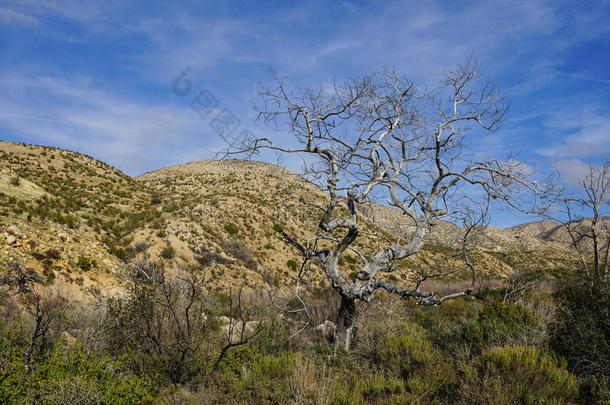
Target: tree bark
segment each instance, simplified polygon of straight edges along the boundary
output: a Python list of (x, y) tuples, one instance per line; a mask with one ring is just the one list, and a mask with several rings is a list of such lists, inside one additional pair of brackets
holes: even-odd
[(335, 344), (338, 346), (343, 345), (344, 351), (349, 352), (350, 348), (354, 323), (357, 314), (356, 301), (355, 299), (350, 299), (342, 297), (338, 314)]

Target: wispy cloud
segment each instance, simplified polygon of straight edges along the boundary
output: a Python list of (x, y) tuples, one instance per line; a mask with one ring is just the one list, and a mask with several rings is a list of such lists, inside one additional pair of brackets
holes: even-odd
[(9, 9), (0, 7), (0, 23), (17, 24), (22, 24), (30, 26), (32, 25), (36, 25), (39, 23), (38, 19), (28, 15)]
[[(11, 102), (4, 99), (0, 104), (0, 123), (31, 142), (64, 146), (84, 152), (111, 163), (134, 175), (173, 162), (204, 158), (204, 149), (193, 149), (192, 145), (210, 137), (212, 131), (206, 123), (200, 120), (188, 106), (172, 106), (133, 101), (87, 87), (86, 84), (70, 82), (50, 77), (39, 77), (16, 85), (23, 96)], [(0, 80), (6, 86), (6, 80)]]
[(610, 84), (610, 79), (603, 79), (592, 77), (586, 75), (580, 74), (561, 74), (564, 76), (579, 80), (588, 81), (596, 83), (606, 84)]
[(606, 153), (610, 153), (610, 117), (600, 114), (595, 110), (589, 108), (579, 111), (569, 111), (565, 110), (555, 114), (546, 122), (549, 129), (553, 143), (550, 147), (540, 148), (539, 153), (543, 155), (555, 158), (566, 158), (596, 156)]
[[(516, 115), (506, 133), (484, 141), (485, 152), (502, 154), (512, 146), (525, 150), (524, 160), (569, 160), (609, 150), (610, 121), (600, 112), (608, 109), (610, 102), (602, 97), (574, 118), (582, 98), (565, 99), (581, 89), (577, 86), (567, 88), (566, 79), (607, 85), (610, 81), (577, 67), (566, 67), (574, 49), (607, 35), (609, 13), (604, 2), (584, 7), (578, 2), (555, 3), (549, 0), (503, 0), (448, 3), (439, 1), (337, 2), (314, 1), (290, 7), (285, 3), (261, 3), (256, 6), (195, 2), (182, 4), (146, 2), (51, 0), (9, 1), (0, 8), (0, 25), (34, 27), (29, 45), (21, 45), (20, 38), (6, 39), (1, 43), (16, 55), (0, 66), (0, 125), (23, 137), (91, 152), (131, 172), (179, 160), (201, 145), (218, 143), (218, 137), (188, 109), (188, 103), (178, 103), (169, 90), (170, 81), (187, 65), (193, 68), (191, 79), (196, 87), (214, 86), (224, 91), (225, 104), (241, 116), (250, 110), (256, 82), (267, 78), (263, 68), (271, 67), (299, 82), (317, 84), (393, 65), (423, 86), (434, 87), (443, 71), (471, 55), (480, 60), (497, 81), (511, 88)], [(548, 134), (545, 147), (533, 138)]]

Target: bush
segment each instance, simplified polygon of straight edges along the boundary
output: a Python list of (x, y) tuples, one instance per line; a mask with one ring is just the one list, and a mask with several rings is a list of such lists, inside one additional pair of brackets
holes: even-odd
[(17, 176), (15, 176), (10, 179), (10, 183), (12, 186), (19, 187), (21, 183), (21, 181), (19, 177)]
[(299, 266), (297, 262), (293, 259), (289, 259), (287, 262), (287, 265), (290, 270), (295, 271), (297, 270)]
[(556, 321), (551, 325), (550, 342), (552, 348), (567, 359), (570, 370), (578, 376), (591, 375), (610, 375), (610, 283), (604, 282), (593, 284), (581, 279), (572, 279), (562, 282), (555, 294), (555, 298), (558, 305), (556, 313)]
[(568, 369), (581, 379), (580, 402), (585, 403), (610, 403), (610, 283), (602, 281), (595, 283), (579, 278), (570, 278), (562, 282), (554, 295), (557, 305), (555, 321), (550, 325), (550, 345), (553, 350), (564, 357), (568, 363)]
[(90, 349), (79, 343), (67, 346), (64, 341), (56, 343), (45, 356), (37, 356), (27, 369), (24, 355), (27, 345), (27, 338), (23, 333), (23, 329), (4, 328), (0, 333), (0, 356), (3, 360), (3, 365), (0, 369), (0, 403), (5, 404), (39, 403), (52, 404), (79, 403), (120, 404), (141, 403), (144, 399), (149, 399), (154, 387), (150, 379), (129, 374), (123, 363), (103, 356), (99, 357), (90, 354)]
[(84, 271), (88, 271), (92, 269), (96, 264), (95, 260), (91, 260), (87, 257), (80, 255), (77, 262), (77, 267)]
[(224, 229), (229, 235), (233, 235), (237, 234), (238, 230), (238, 226), (236, 224), (232, 223), (227, 223), (224, 225)]
[(479, 404), (507, 404), (572, 403), (576, 398), (578, 387), (576, 379), (565, 368), (565, 364), (558, 361), (548, 354), (531, 347), (514, 346), (512, 347), (494, 348), (486, 351), (476, 358), (472, 366), (464, 366), (460, 390), (460, 403)]
[(395, 378), (387, 378), (381, 375), (369, 375), (365, 376), (355, 376), (349, 379), (340, 386), (332, 399), (331, 404), (338, 404), (353, 405), (374, 403), (389, 404), (398, 404), (411, 403), (410, 397), (406, 391), (403, 380)]
[(118, 246), (112, 246), (110, 250), (112, 254), (118, 258), (123, 261), (127, 261), (130, 257), (130, 252), (126, 249), (122, 247)]
[(239, 240), (230, 240), (226, 245), (227, 249), (231, 254), (245, 263), (254, 262), (256, 263), (256, 260), (253, 255), (249, 247), (243, 242)]
[(153, 205), (157, 205), (161, 203), (162, 202), (161, 197), (158, 193), (153, 193), (151, 197), (151, 204)]
[(160, 254), (162, 258), (170, 260), (174, 258), (176, 253), (174, 248), (171, 246), (169, 245), (162, 249), (162, 250)]
[(160, 381), (175, 383), (186, 383), (203, 374), (209, 347), (204, 344), (210, 339), (204, 300), (202, 280), (190, 275), (170, 277), (165, 272), (162, 263), (155, 263), (144, 259), (127, 272), (126, 296), (109, 299), (103, 324), (107, 347), (110, 353), (118, 356), (125, 355), (134, 371), (138, 371), (151, 376), (158, 376)]
[(596, 375), (586, 376), (580, 378), (579, 401), (577, 402), (584, 404), (610, 404), (610, 376)]
[(405, 324), (404, 332), (396, 336), (387, 336), (380, 342), (374, 357), (374, 362), (393, 375), (401, 377), (406, 381), (406, 386), (413, 397), (421, 400), (425, 398), (432, 399), (436, 397), (448, 395), (451, 385), (455, 383), (455, 375), (452, 369), (446, 364), (440, 351), (434, 347), (428, 339), (426, 331), (420, 326), (413, 323)]
[[(290, 403), (293, 395), (289, 382), (293, 369), (295, 354), (286, 352), (278, 356), (269, 356), (259, 357), (251, 363), (241, 364), (238, 373), (225, 373), (218, 376), (216, 380), (216, 399), (218, 403), (234, 403), (279, 404)], [(251, 352), (251, 349), (245, 349), (246, 352)]]
[(458, 324), (452, 323), (445, 324), (436, 337), (436, 341), (447, 354), (453, 354), (457, 352), (466, 350), (468, 356), (479, 354), (486, 349), (495, 346), (520, 345), (539, 345), (545, 340), (545, 326), (535, 313), (518, 304), (510, 303), (503, 303), (499, 300), (485, 303), (476, 316), (476, 320), (464, 320)]

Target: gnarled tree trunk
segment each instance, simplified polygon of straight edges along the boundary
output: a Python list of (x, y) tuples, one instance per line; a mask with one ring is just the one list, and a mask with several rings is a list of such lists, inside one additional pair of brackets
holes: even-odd
[(357, 313), (356, 300), (352, 300), (342, 297), (338, 314), (335, 337), (335, 343), (338, 347), (342, 345), (345, 351), (349, 351), (353, 332), (354, 323)]

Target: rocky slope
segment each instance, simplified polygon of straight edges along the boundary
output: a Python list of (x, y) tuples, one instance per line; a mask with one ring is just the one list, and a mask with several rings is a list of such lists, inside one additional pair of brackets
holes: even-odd
[[(57, 278), (87, 288), (114, 290), (127, 263), (144, 254), (163, 261), (170, 267), (182, 266), (207, 271), (209, 284), (218, 290), (241, 284), (255, 288), (288, 286), (294, 281), (300, 257), (283, 242), (277, 230), (282, 229), (303, 240), (314, 235), (320, 212), (309, 203), (324, 204), (325, 196), (316, 186), (275, 165), (235, 160), (218, 162), (202, 161), (163, 169), (132, 178), (105, 164), (85, 155), (55, 148), (0, 142), (0, 262), (18, 260), (39, 271), (51, 282)], [(571, 267), (572, 261), (564, 244), (551, 238), (540, 238), (553, 224), (536, 223), (505, 230), (489, 227), (473, 244), (472, 257), (480, 272), (489, 277), (501, 277), (519, 269), (549, 269)], [(452, 224), (439, 221), (427, 238), (428, 243), (422, 251), (399, 264), (400, 270), (390, 277), (406, 278), (423, 269), (460, 266), (459, 242), (462, 229)], [(391, 240), (407, 236), (412, 229), (399, 213), (387, 207), (377, 205), (361, 209), (364, 234), (379, 232), (368, 219), (373, 213), (383, 235)], [(379, 239), (371, 236), (358, 241), (357, 247), (367, 254), (379, 247)], [(312, 288), (325, 285), (326, 281), (320, 270), (315, 269), (308, 274), (307, 283)], [(348, 255), (343, 265), (346, 276), (357, 269), (356, 255)]]
[[(540, 222), (535, 222), (517, 225), (508, 229), (518, 235), (525, 235), (549, 242), (557, 242), (563, 244), (569, 243), (571, 239), (568, 232), (564, 226), (552, 221), (538, 221)], [(591, 225), (591, 220), (586, 218), (575, 222), (573, 225), (574, 229), (582, 228), (585, 232)], [(606, 230), (610, 229), (610, 217), (599, 217), (597, 228), (601, 230), (602, 229)], [(587, 249), (592, 249), (592, 242), (588, 239), (586, 239), (583, 246)]]

